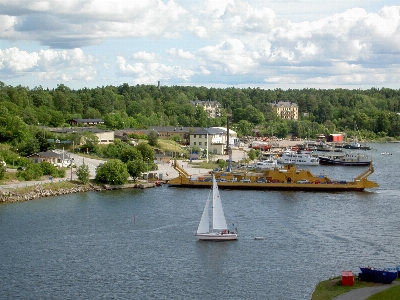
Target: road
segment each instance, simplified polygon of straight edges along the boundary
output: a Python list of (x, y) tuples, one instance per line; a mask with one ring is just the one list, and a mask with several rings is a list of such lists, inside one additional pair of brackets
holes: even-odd
[[(49, 179), (39, 181), (35, 181), (12, 183), (5, 185), (0, 185), (0, 189), (22, 187), (52, 182), (56, 182), (70, 180), (74, 180), (77, 178), (76, 173), (76, 168), (68, 170), (65, 178), (55, 178), (51, 180)], [(74, 159), (74, 162), (77, 167), (84, 163), (89, 166), (90, 178), (94, 178), (96, 174), (96, 168), (100, 163), (104, 163), (104, 160), (84, 157), (80, 156), (77, 154), (65, 151), (70, 157)], [(157, 173), (160, 179), (160, 173), (163, 180), (168, 180), (177, 177), (178, 173), (171, 164), (161, 163), (157, 165), (159, 169), (152, 172)], [(193, 164), (191, 164), (187, 161), (178, 161), (181, 166), (191, 175), (205, 174), (210, 171), (210, 169), (200, 168), (195, 168)], [(232, 154), (232, 161), (239, 161), (247, 158), (247, 153), (250, 149), (245, 146), (244, 150), (233, 149)], [(281, 147), (291, 146), (302, 142), (298, 142), (284, 140), (279, 143)], [(226, 160), (230, 157), (227, 155), (219, 155), (213, 157), (213, 160), (222, 159)], [(8, 169), (12, 171), (16, 169)]]

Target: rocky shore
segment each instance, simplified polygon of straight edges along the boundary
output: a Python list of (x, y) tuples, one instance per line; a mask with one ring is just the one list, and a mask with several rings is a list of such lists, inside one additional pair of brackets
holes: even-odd
[(58, 189), (46, 188), (39, 186), (32, 191), (26, 192), (22, 192), (17, 189), (10, 189), (0, 190), (0, 203), (11, 203), (15, 202), (28, 201), (40, 198), (46, 197), (66, 195), (68, 194), (84, 192), (99, 191), (133, 188), (149, 188), (157, 186), (153, 183), (130, 183), (132, 184), (118, 185), (96, 185), (92, 184), (84, 185), (78, 185), (78, 184), (71, 188), (62, 188)]

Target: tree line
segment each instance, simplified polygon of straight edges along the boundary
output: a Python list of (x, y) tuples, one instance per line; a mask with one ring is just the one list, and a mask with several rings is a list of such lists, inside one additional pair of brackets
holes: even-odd
[[(355, 128), (366, 138), (371, 139), (388, 136), (396, 138), (400, 136), (400, 90), (384, 88), (373, 88), (365, 90), (329, 89), (270, 89), (266, 90), (258, 88), (213, 88), (186, 86), (169, 86), (141, 85), (131, 86), (125, 83), (119, 86), (109, 86), (74, 90), (61, 83), (54, 89), (45, 89), (40, 86), (32, 89), (21, 86), (7, 86), (0, 81), (0, 143), (19, 143), (36, 140), (42, 145), (41, 131), (36, 128), (69, 126), (68, 121), (74, 118), (101, 118), (105, 120), (104, 129), (138, 128), (143, 129), (149, 126), (174, 126), (197, 127), (225, 126), (229, 115), (231, 127), (240, 135), (252, 135), (255, 131), (262, 136), (271, 136), (284, 137), (290, 132), (296, 136), (314, 138), (319, 134), (326, 134), (345, 131), (351, 134)], [(289, 101), (299, 105), (299, 121), (282, 120), (273, 112), (270, 104), (277, 101)], [(202, 107), (191, 105), (190, 100), (207, 100), (218, 101), (222, 107), (221, 114), (219, 118), (210, 119)]]

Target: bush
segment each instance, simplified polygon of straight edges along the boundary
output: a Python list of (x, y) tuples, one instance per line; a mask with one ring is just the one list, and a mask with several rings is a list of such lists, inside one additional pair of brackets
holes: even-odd
[(101, 166), (97, 168), (95, 179), (96, 182), (101, 183), (116, 185), (120, 185), (126, 183), (130, 175), (127, 170), (126, 164), (124, 164), (121, 160), (117, 159), (113, 159), (106, 162)]
[(44, 175), (41, 167), (40, 164), (32, 164), (24, 171), (19, 171), (17, 174), (17, 178), (27, 181), (36, 180), (40, 180), (43, 175)]
[(90, 174), (89, 168), (87, 164), (83, 164), (77, 168), (76, 172), (78, 179), (83, 183), (81, 184), (86, 184), (89, 182)]

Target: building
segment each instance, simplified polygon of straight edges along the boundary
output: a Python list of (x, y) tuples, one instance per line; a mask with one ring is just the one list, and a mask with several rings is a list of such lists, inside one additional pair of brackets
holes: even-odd
[[(224, 155), (227, 144), (227, 129), (218, 127), (214, 127), (212, 128), (203, 128), (196, 131), (190, 133), (190, 147), (199, 147), (200, 149), (207, 150), (209, 154), (220, 155)], [(229, 130), (229, 139), (230, 145), (235, 145), (238, 141), (236, 132)]]
[(207, 113), (209, 118), (214, 118), (221, 117), (221, 107), (222, 107), (220, 103), (216, 101), (206, 100), (208, 101), (197, 100), (194, 100), (190, 101), (190, 103), (195, 106), (202, 106)]
[(79, 135), (79, 139), (77, 141), (73, 141), (78, 144), (84, 144), (83, 138), (84, 137), (80, 136), (83, 132), (90, 132), (94, 134), (94, 135), (98, 137), (99, 144), (109, 144), (114, 142), (114, 131), (109, 130), (105, 130), (89, 127), (77, 127), (75, 128), (70, 128), (54, 129), (50, 130), (51, 132), (61, 134), (75, 134)]
[(35, 153), (27, 157), (30, 159), (35, 163), (39, 163), (44, 161), (49, 163), (55, 166), (62, 167), (66, 167), (70, 165), (72, 161), (70, 157), (67, 153), (61, 152), (63, 153), (59, 153), (52, 151), (46, 151), (48, 152), (43, 152)]
[(298, 120), (298, 106), (296, 103), (290, 102), (286, 102), (278, 101), (280, 102), (275, 102), (271, 103), (272, 108), (275, 113), (282, 119), (293, 120)]
[(344, 135), (340, 133), (338, 134), (329, 134), (331, 135), (327, 136), (326, 141), (329, 142), (343, 142), (344, 140)]
[(151, 126), (150, 125), (149, 130), (153, 130), (158, 133), (158, 138), (161, 139), (165, 140), (170, 139), (176, 137), (180, 141), (179, 143), (184, 145), (188, 145), (189, 144), (190, 136), (191, 133), (200, 129), (200, 127), (194, 127), (172, 126)]
[(95, 126), (99, 124), (104, 124), (104, 120), (102, 119), (71, 119), (69, 122), (70, 125), (73, 126)]

